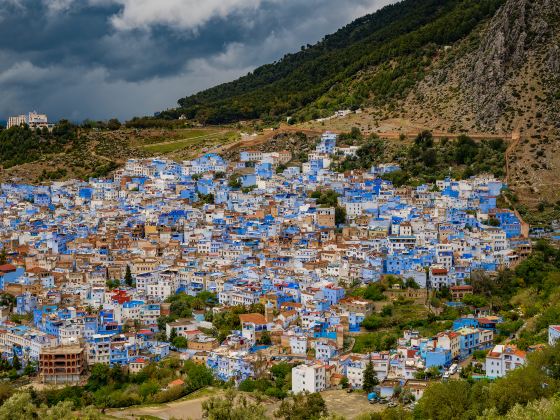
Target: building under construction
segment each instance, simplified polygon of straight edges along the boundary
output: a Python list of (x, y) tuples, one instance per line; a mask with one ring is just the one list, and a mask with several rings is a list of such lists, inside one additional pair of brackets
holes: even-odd
[(43, 383), (58, 384), (74, 384), (79, 382), (86, 369), (86, 360), (84, 348), (80, 345), (74, 345), (60, 346), (42, 349), (39, 358), (39, 374), (40, 378)]

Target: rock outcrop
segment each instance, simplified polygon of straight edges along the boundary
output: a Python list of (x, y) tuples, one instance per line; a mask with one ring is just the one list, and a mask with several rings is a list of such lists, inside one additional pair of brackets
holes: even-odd
[[(508, 0), (480, 33), (476, 34), (451, 49), (452, 59), (443, 59), (433, 71), (414, 89), (404, 107), (405, 111), (412, 117), (419, 115), (428, 121), (430, 116), (422, 113), (426, 102), (435, 103), (440, 108), (437, 114), (440, 124), (458, 129), (499, 132), (510, 132), (517, 129), (530, 135), (539, 130), (543, 133), (551, 134), (550, 129), (556, 128), (554, 110), (558, 108), (560, 53), (560, 0)], [(475, 49), (469, 46), (476, 43)], [(465, 53), (456, 52), (466, 49)]]

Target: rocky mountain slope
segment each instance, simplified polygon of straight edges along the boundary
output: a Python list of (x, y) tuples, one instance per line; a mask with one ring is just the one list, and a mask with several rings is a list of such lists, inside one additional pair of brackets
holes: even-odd
[[(402, 108), (405, 115), (432, 121), (439, 118), (442, 124), (459, 129), (493, 132), (509, 132), (518, 130), (526, 134), (553, 134), (560, 126), (557, 103), (560, 99), (560, 2), (553, 0), (508, 0), (489, 23), (466, 40), (451, 47), (447, 57), (436, 63), (428, 76), (412, 89)], [(467, 51), (457, 54), (452, 50)], [(469, 44), (474, 46), (469, 52)]]
[[(491, 21), (469, 38), (451, 48), (448, 57), (435, 64), (429, 75), (414, 88), (400, 107), (402, 115), (421, 123), (448, 128), (452, 131), (478, 131), (509, 134), (516, 133), (508, 155), (509, 185), (524, 206), (550, 208), (560, 197), (560, 158), (558, 154), (560, 145), (560, 2), (556, 0), (508, 0)], [(455, 49), (464, 52), (454, 55)]]

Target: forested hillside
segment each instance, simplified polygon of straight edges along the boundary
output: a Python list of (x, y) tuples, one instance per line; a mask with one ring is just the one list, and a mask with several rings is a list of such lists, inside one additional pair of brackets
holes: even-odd
[[(424, 76), (424, 71), (438, 54), (440, 49), (465, 37), (485, 20), (493, 15), (505, 0), (405, 0), (399, 3), (388, 6), (373, 14), (360, 18), (314, 45), (302, 48), (300, 52), (287, 55), (278, 62), (260, 67), (253, 72), (235, 81), (218, 86), (179, 100), (179, 109), (163, 112), (163, 117), (176, 117), (181, 114), (205, 123), (223, 123), (254, 118), (273, 119), (296, 115), (301, 119), (319, 117), (337, 109), (384, 103), (388, 100), (404, 97), (410, 87)], [(347, 88), (351, 81), (352, 89)]]
[(4, 168), (8, 168), (17, 165), (34, 161), (46, 154), (57, 153), (61, 153), (76, 140), (76, 128), (71, 124), (66, 121), (62, 121), (55, 126), (51, 134), (47, 129), (35, 131), (23, 126), (17, 127), (13, 127), (7, 130), (0, 130), (0, 163)]
[(91, 140), (91, 132), (75, 125), (66, 120), (60, 120), (50, 133), (47, 129), (39, 130), (33, 130), (26, 126), (11, 127), (10, 129), (0, 129), (0, 179), (23, 180), (30, 182), (40, 182), (63, 179), (73, 177), (86, 179), (90, 177), (104, 176), (117, 167), (117, 151), (114, 144), (108, 158), (96, 153), (93, 149), (97, 144)]

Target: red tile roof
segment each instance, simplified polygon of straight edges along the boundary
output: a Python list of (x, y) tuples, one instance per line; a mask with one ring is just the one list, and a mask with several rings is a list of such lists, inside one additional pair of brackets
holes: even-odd
[(242, 324), (245, 323), (252, 323), (256, 324), (263, 325), (267, 324), (266, 318), (261, 314), (257, 313), (253, 313), (251, 314), (245, 314), (239, 315), (240, 320)]
[(453, 291), (471, 290), (473, 290), (473, 287), (469, 285), (460, 285), (456, 286), (452, 286), (449, 288)]
[(177, 379), (175, 380), (170, 382), (168, 385), (170, 387), (180, 386), (184, 384), (184, 381), (181, 379)]
[(17, 267), (11, 264), (3, 264), (5, 265), (0, 265), (0, 272), (5, 273), (16, 271)]

